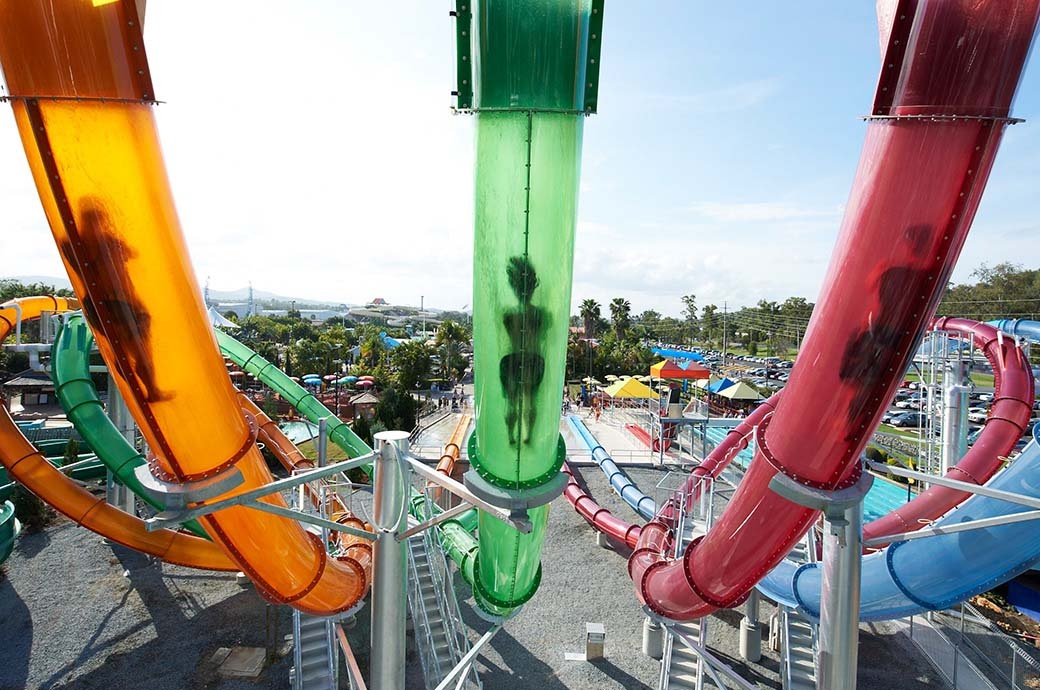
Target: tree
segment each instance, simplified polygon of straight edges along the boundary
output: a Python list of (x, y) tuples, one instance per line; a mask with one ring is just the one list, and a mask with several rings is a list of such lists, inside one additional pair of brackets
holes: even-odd
[(581, 303), (579, 312), (584, 326), (585, 338), (595, 338), (596, 327), (601, 316), (601, 308), (598, 302), (592, 299), (586, 299)]
[(431, 364), (431, 357), (428, 349), (423, 343), (415, 341), (407, 341), (390, 351), (390, 361), (395, 370), (394, 377), (397, 386), (404, 390), (410, 390), (427, 387)]
[(385, 429), (411, 431), (415, 426), (418, 403), (407, 391), (395, 386), (390, 386), (382, 391), (382, 397), (376, 408), (376, 416)]
[(702, 336), (709, 341), (714, 341), (721, 340), (720, 336), (720, 319), (718, 313), (718, 307), (712, 303), (703, 307), (700, 321), (701, 325)]
[(614, 332), (618, 340), (623, 340), (627, 331), (631, 324), (631, 305), (629, 301), (623, 298), (618, 297), (613, 299), (609, 306), (611, 314), (611, 320)]
[(450, 320), (445, 320), (438, 329), (434, 342), (440, 361), (440, 369), (441, 377), (449, 381), (453, 382), (460, 378), (465, 370), (467, 361), (462, 352), (463, 345), (467, 343), (469, 339), (467, 331), (459, 324)]
[(696, 299), (695, 294), (687, 294), (681, 298), (683, 305), (682, 314), (685, 320), (686, 332), (687, 338), (691, 340), (697, 338), (698, 326)]

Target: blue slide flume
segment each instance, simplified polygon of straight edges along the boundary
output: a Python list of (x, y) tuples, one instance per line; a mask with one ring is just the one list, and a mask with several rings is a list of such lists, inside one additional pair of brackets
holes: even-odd
[[(1034, 566), (1040, 559), (1040, 531), (1034, 519), (1020, 522), (899, 542), (862, 559), (860, 621), (875, 621), (897, 619), (926, 611), (944, 609), (1009, 580)], [(787, 560), (759, 582), (758, 589), (768, 597), (787, 606), (798, 607), (811, 618), (819, 619), (822, 571), (819, 564), (795, 565)], [(1034, 430), (1034, 438), (1018, 458), (988, 483), (986, 487), (1040, 499), (1040, 445), (1039, 428)], [(980, 495), (975, 495), (935, 523), (936, 529), (971, 521), (1028, 512), (1030, 507)]]

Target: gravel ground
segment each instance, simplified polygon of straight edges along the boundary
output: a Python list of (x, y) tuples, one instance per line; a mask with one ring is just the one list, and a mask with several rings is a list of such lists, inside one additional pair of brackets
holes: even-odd
[[(233, 575), (205, 573), (154, 562), (124, 548), (107, 545), (97, 536), (60, 519), (44, 532), (23, 536), (5, 567), (6, 576), (0, 583), (0, 617), (6, 624), (0, 637), (0, 690), (31, 688), (179, 689), (184, 688), (287, 688), (291, 657), (278, 657), (256, 681), (219, 679), (207, 661), (220, 646), (265, 646), (269, 613), (279, 625), (272, 648), (292, 629), (288, 609), (268, 607), (251, 588), (239, 588)], [(478, 661), (485, 688), (599, 689), (656, 687), (660, 664), (641, 654), (642, 616), (625, 569), (627, 553), (598, 547), (593, 532), (561, 496), (553, 507), (543, 555), (543, 582), (538, 595), (488, 644)], [(863, 626), (859, 653), (861, 689), (892, 688), (893, 669), (899, 669), (899, 688), (926, 688), (941, 685), (930, 666), (915, 653), (907, 638), (879, 626)], [(737, 647), (740, 612), (724, 611), (709, 619), (709, 646), (717, 656), (729, 660), (740, 673), (763, 688), (779, 688), (777, 655), (767, 650), (760, 665), (740, 662)], [(606, 630), (606, 659), (593, 663), (565, 660), (565, 652), (584, 652), (585, 622), (603, 623)], [(634, 513), (613, 494), (599, 469), (587, 466), (580, 471), (595, 498), (620, 517), (630, 519)], [(363, 668), (368, 665), (369, 611), (364, 609), (349, 634)], [(634, 468), (632, 478), (651, 493), (665, 471)], [(407, 688), (422, 688), (420, 662), (412, 651), (407, 663)], [(471, 599), (462, 600), (463, 615), (475, 638), (489, 626), (471, 613)], [(772, 607), (762, 604), (761, 620), (767, 620)]]

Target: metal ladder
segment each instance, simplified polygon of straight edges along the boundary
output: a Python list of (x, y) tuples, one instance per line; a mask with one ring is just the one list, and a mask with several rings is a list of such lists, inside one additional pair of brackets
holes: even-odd
[[(669, 633), (664, 641), (664, 654), (662, 658), (662, 672), (659, 686), (663, 690), (675, 690), (696, 689), (698, 685), (698, 679), (703, 672), (703, 663), (699, 657), (673, 635)], [(703, 646), (702, 628), (700, 619), (676, 625), (675, 627), (690, 638), (698, 640)]]
[(294, 652), (294, 666), (291, 672), (291, 683), (294, 690), (335, 690), (338, 686), (338, 652), (331, 619), (306, 615), (294, 609), (293, 616)]
[[(427, 690), (434, 690), (469, 650), (470, 646), (443, 553), (432, 541), (434, 530), (427, 530), (408, 539), (409, 578), (408, 601)], [(474, 665), (464, 675), (464, 682), (457, 687), (472, 690), (480, 690), (481, 684)]]
[[(815, 651), (817, 644), (818, 627), (795, 608), (780, 606), (782, 670), (782, 687), (786, 690), (816, 690), (818, 677)], [(799, 542), (789, 555), (789, 559), (799, 563), (816, 562), (814, 533), (811, 528), (805, 539)]]
[[(659, 682), (659, 690), (697, 690), (703, 686), (704, 662), (668, 629), (664, 631), (663, 652)], [(676, 533), (682, 536), (675, 543), (673, 557), (678, 558), (683, 552), (687, 544), (695, 538), (706, 533), (710, 526), (714, 494), (705, 487), (701, 487), (707, 499), (690, 506), (680, 505), (679, 515)], [(707, 618), (674, 625), (675, 630), (692, 640), (696, 640), (700, 648), (705, 647), (707, 636)]]

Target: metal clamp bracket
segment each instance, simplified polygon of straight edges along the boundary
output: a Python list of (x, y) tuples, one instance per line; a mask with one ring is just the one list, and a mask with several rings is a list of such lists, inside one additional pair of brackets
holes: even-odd
[(810, 509), (822, 511), (832, 524), (844, 524), (846, 509), (860, 503), (866, 495), (873, 483), (874, 477), (870, 473), (861, 471), (858, 480), (850, 487), (834, 490), (827, 490), (805, 485), (781, 473), (774, 475), (769, 484), (769, 488), (778, 495), (792, 502)]
[[(181, 523), (204, 516), (229, 507), (242, 506), (291, 517), (300, 521), (370, 538), (367, 533), (314, 516), (267, 503), (258, 503), (257, 499), (319, 479), (342, 473), (373, 461), (374, 452), (352, 460), (298, 473), (289, 477), (209, 503), (203, 502), (211, 498), (223, 495), (242, 484), (244, 480), (239, 469), (232, 467), (219, 474), (202, 481), (182, 484), (164, 482), (154, 477), (143, 464), (135, 469), (135, 474), (150, 494), (165, 505), (165, 509), (146, 521), (146, 527), (149, 532), (161, 529), (172, 523)], [(189, 508), (187, 503), (200, 503)]]
[(563, 493), (568, 483), (567, 475), (560, 472), (543, 484), (522, 490), (510, 489), (492, 484), (477, 474), (473, 469), (464, 474), (465, 486), (474, 494), (488, 503), (508, 511), (511, 517), (526, 516), (529, 509), (548, 504)]
[(232, 466), (210, 477), (200, 480), (181, 483), (165, 481), (154, 476), (145, 462), (134, 468), (134, 475), (148, 495), (163, 504), (168, 511), (185, 510), (190, 503), (199, 503), (224, 494), (236, 488), (244, 483), (244, 476), (237, 467)]

